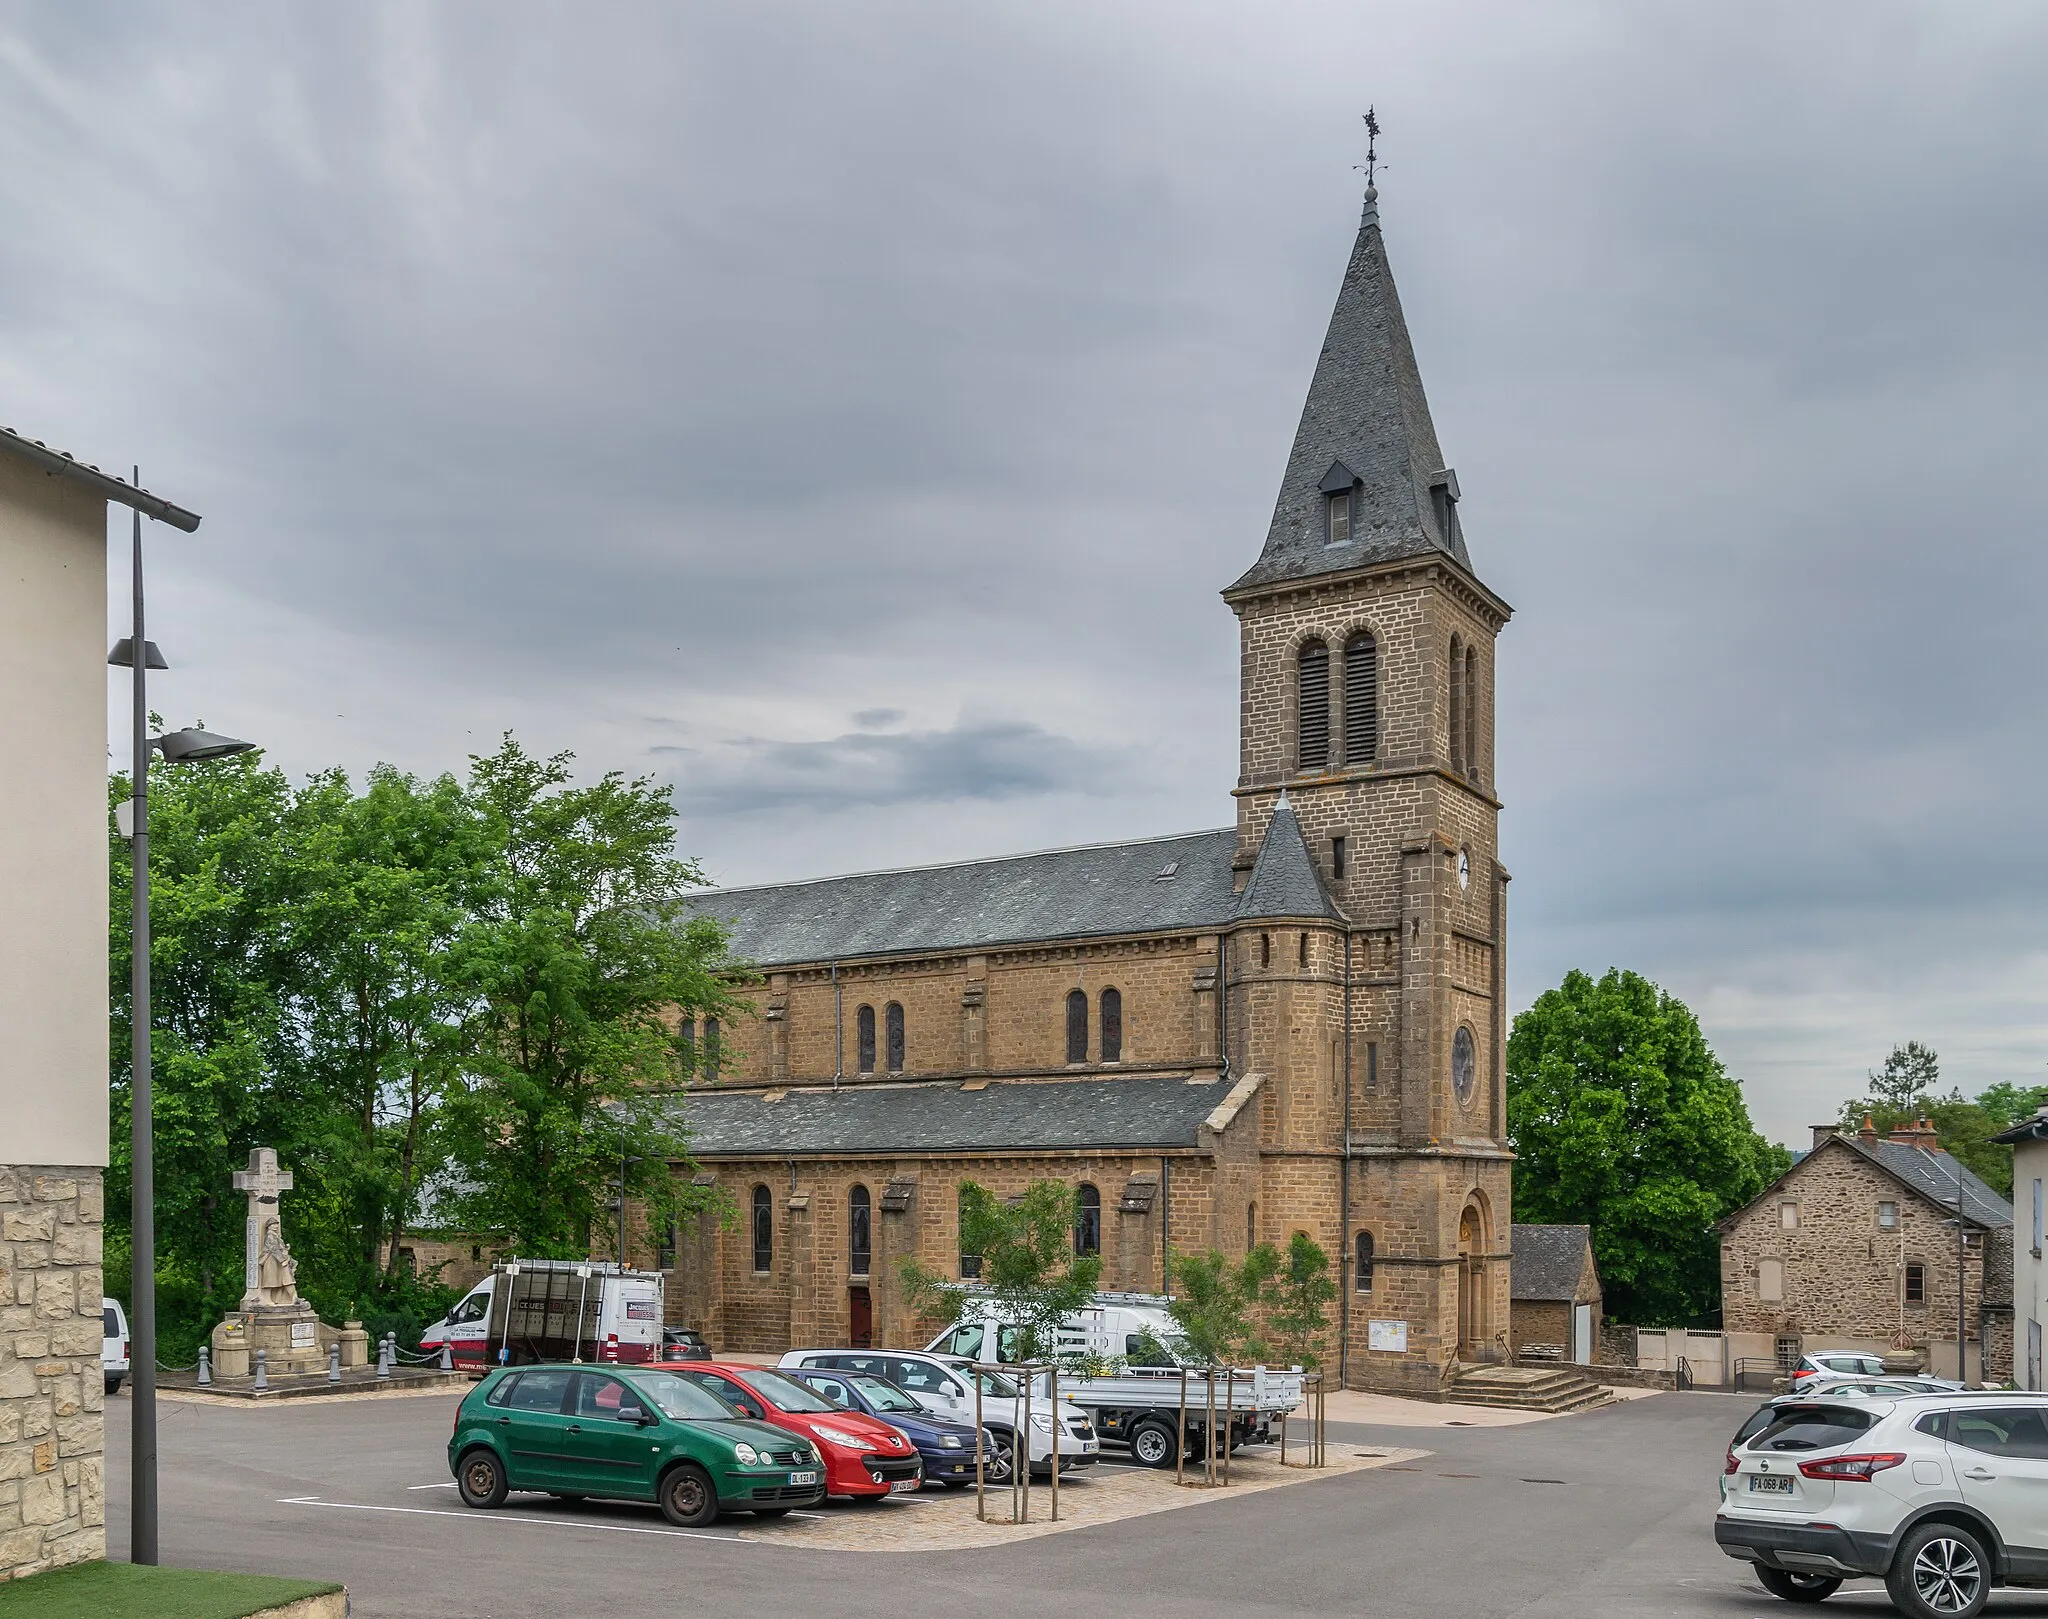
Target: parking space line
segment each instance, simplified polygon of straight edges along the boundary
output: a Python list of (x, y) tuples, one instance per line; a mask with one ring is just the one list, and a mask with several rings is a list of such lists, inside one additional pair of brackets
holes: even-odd
[(410, 1491), (453, 1489), (457, 1487), (455, 1482), (446, 1482), (415, 1485), (405, 1487)]
[(737, 1535), (607, 1524), (462, 1511), (414, 1508), (328, 1501), (316, 1497), (280, 1498), (277, 1504), (311, 1505), (316, 1507), (410, 1515), (440, 1516), (475, 1523), (492, 1523), (588, 1530), (679, 1538), (697, 1538), (744, 1544)]

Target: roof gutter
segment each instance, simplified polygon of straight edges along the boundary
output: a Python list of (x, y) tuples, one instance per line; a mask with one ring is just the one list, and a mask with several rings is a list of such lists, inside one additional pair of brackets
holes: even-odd
[(200, 526), (201, 517), (130, 483), (8, 429), (0, 428), (0, 446), (48, 473), (72, 479), (105, 498), (188, 533)]

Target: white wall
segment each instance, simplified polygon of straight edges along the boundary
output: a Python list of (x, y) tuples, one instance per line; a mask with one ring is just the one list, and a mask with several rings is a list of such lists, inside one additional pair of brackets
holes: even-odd
[(2013, 1193), (2014, 1291), (2014, 1381), (2021, 1387), (2039, 1387), (2039, 1381), (2029, 1382), (2028, 1348), (2030, 1319), (2048, 1330), (2048, 1272), (2036, 1243), (2034, 1219), (2034, 1185), (2039, 1180), (2048, 1192), (2048, 1142), (2026, 1140), (2015, 1144)]
[(0, 449), (0, 722), (6, 734), (0, 753), (0, 1162), (15, 1165), (104, 1166), (108, 1160), (108, 983), (106, 533), (106, 502), (71, 480), (47, 473)]

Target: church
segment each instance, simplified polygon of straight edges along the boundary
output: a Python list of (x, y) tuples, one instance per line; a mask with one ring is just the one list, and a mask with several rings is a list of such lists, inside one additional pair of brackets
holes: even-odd
[(678, 1098), (701, 1184), (720, 1188), (736, 1220), (705, 1213), (658, 1246), (671, 1275), (670, 1313), (723, 1350), (767, 1352), (802, 1344), (922, 1345), (929, 1333), (903, 1296), (902, 1258), (971, 1277), (979, 1261), (959, 1251), (958, 1186), (971, 1178), (1003, 1195), (1050, 1177), (1078, 1190), (1077, 1246), (1102, 1255), (1106, 1288), (1163, 1292), (1169, 1255), (1215, 1248), (1231, 1255), (1305, 1231), (1333, 1256), (1341, 1293), (1327, 1364), (1351, 1387), (1434, 1394), (1465, 1364), (1507, 1356), (1511, 1169), (1504, 1114), (1506, 872), (1498, 861), (1494, 768), (1494, 643), (1511, 610), (1477, 577), (1461, 520), (1458, 480), (1440, 452), (1370, 188), (1261, 551), (1221, 596), (1238, 621), (1242, 670), (1234, 824), (1206, 831), (698, 895), (759, 974), (745, 1041), (701, 1031), (702, 1079)]

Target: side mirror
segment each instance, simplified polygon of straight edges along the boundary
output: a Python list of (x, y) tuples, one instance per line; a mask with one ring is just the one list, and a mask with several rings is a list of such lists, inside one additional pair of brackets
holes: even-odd
[(617, 1421), (630, 1422), (638, 1426), (650, 1425), (655, 1419), (651, 1413), (639, 1407), (624, 1407), (619, 1411)]

